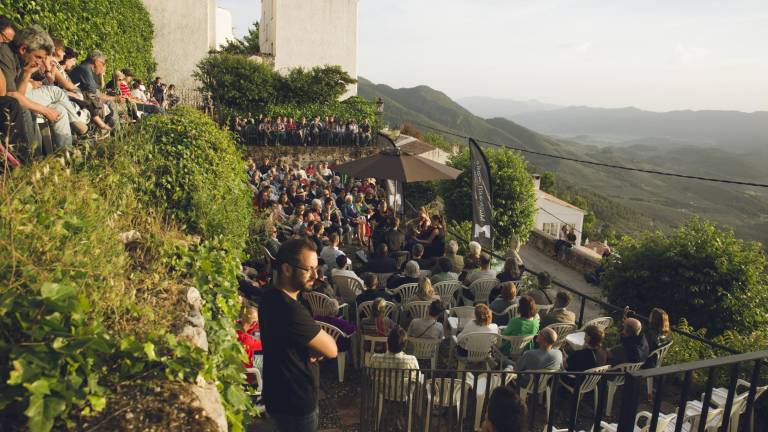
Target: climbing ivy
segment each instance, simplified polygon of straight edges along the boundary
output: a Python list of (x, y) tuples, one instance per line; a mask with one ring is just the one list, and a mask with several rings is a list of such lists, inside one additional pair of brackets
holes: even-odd
[(59, 38), (79, 52), (83, 58), (92, 49), (99, 49), (108, 56), (108, 70), (131, 68), (137, 77), (150, 78), (154, 73), (156, 66), (152, 56), (152, 42), (154, 31), (149, 14), (140, 0), (0, 0), (0, 15), (5, 16), (21, 28), (35, 23), (47, 30), (51, 35)]

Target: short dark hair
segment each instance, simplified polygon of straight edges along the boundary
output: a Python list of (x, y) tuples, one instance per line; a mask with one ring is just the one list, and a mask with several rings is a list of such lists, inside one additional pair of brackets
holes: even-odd
[(445, 308), (443, 304), (442, 300), (437, 299), (432, 301), (429, 308), (429, 315), (433, 317), (438, 317), (444, 312)]
[(537, 275), (538, 287), (539, 289), (543, 289), (548, 288), (551, 283), (551, 277), (549, 273), (545, 271), (543, 271)]
[(449, 258), (445, 257), (440, 257), (439, 259), (438, 257), (437, 265), (441, 272), (449, 272), (454, 269), (453, 268), (453, 264), (451, 260)]
[(486, 253), (481, 253), (479, 260), (480, 266), (483, 267), (489, 266), (491, 262), (491, 256)]
[(388, 247), (386, 243), (382, 242), (376, 246), (376, 254), (381, 257), (387, 256), (388, 252)]
[(589, 345), (592, 347), (598, 347), (601, 345), (604, 338), (604, 331), (599, 327), (595, 325), (588, 325), (585, 329), (585, 334), (589, 336)]
[(16, 32), (17, 28), (15, 24), (8, 18), (4, 16), (0, 16), (0, 31), (2, 31), (10, 27), (11, 28)]
[(406, 333), (401, 326), (395, 326), (389, 333), (387, 339), (388, 351), (396, 354), (402, 352), (405, 346), (406, 338)]
[(314, 234), (320, 234), (324, 227), (321, 223), (316, 223), (315, 225), (314, 223), (313, 230)]
[(528, 430), (526, 422), (527, 414), (527, 407), (520, 397), (519, 391), (514, 384), (497, 387), (491, 394), (488, 402), (487, 415), (487, 419), (493, 426), (493, 430), (499, 432), (524, 432)]
[(79, 53), (71, 47), (67, 46), (65, 49), (64, 60), (72, 59), (76, 59), (79, 55)]
[(424, 247), (421, 243), (417, 243), (413, 246), (412, 251), (412, 255), (415, 256), (422, 256), (424, 252)]
[(374, 289), (377, 284), (378, 286), (378, 277), (374, 274), (370, 272), (366, 272), (361, 277), (364, 283), (366, 288), (373, 289)]
[(341, 254), (336, 257), (336, 263), (337, 267), (342, 268), (347, 265), (348, 259), (345, 254)]
[(519, 305), (518, 310), (519, 315), (524, 318), (533, 318), (536, 314), (536, 307), (535, 300), (530, 296), (525, 295), (521, 297), (519, 301)]
[(129, 77), (133, 77), (135, 76), (132, 70), (128, 68), (125, 68), (121, 71), (126, 77), (131, 76)]
[(555, 305), (557, 307), (562, 308), (567, 307), (571, 300), (571, 298), (567, 291), (560, 291), (556, 294)]
[(339, 234), (336, 232), (332, 232), (328, 237), (331, 244), (338, 242), (340, 237), (339, 238)]
[(298, 261), (301, 254), (305, 251), (309, 251), (316, 252), (316, 247), (315, 243), (306, 239), (301, 238), (297, 239), (291, 239), (281, 244), (276, 255), (275, 260), (280, 270), (283, 264), (295, 265)]

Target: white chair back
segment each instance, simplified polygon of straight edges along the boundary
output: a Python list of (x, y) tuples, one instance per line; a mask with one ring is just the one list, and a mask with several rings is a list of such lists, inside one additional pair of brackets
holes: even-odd
[(507, 341), (510, 343), (509, 357), (514, 360), (520, 357), (525, 349), (529, 346), (531, 341), (536, 337), (532, 335), (522, 336), (510, 336), (500, 335), (500, 342)]
[[(358, 329), (359, 329), (363, 319), (368, 318), (374, 316), (373, 305), (375, 301), (367, 301), (357, 305), (356, 321)], [(394, 315), (397, 310), (397, 306), (395, 303), (387, 301), (386, 303), (385, 314), (387, 317), (394, 320)]]
[(461, 356), (461, 361), (465, 363), (479, 363), (484, 362), (489, 358), (493, 346), (497, 345), (500, 339), (500, 335), (493, 333), (485, 333), (477, 332), (475, 333), (470, 333), (460, 336), (457, 341), (457, 345), (467, 351), (465, 356)]
[(588, 325), (593, 325), (603, 330), (613, 326), (614, 320), (610, 317), (600, 317), (588, 321), (581, 327), (581, 331), (585, 330)]
[(536, 305), (538, 315), (541, 317), (549, 313), (554, 306), (553, 304), (544, 305)]
[(492, 290), (500, 284), (499, 280), (495, 278), (485, 278), (474, 281), (468, 288), (474, 295), (474, 301), (487, 304), (488, 303), (488, 299)]
[(551, 324), (546, 327), (554, 331), (557, 335), (557, 340), (553, 346), (553, 349), (558, 349), (563, 346), (566, 342), (566, 336), (576, 330), (576, 325), (568, 323), (554, 323), (556, 324)]
[(419, 318), (426, 318), (428, 314), (429, 309), (432, 302), (430, 301), (412, 301), (405, 305), (404, 309), (407, 313), (412, 319)]
[(400, 304), (404, 305), (409, 303), (412, 297), (415, 297), (418, 290), (418, 283), (407, 283), (409, 284), (404, 284), (392, 290), (391, 291), (391, 295), (400, 295)]
[(377, 368), (368, 370), (376, 384), (377, 389), (380, 396), (387, 400), (401, 402), (407, 401), (412, 395), (419, 381), (420, 373), (418, 369), (407, 371), (399, 369), (383, 369)]
[(430, 277), (432, 273), (431, 270), (420, 270), (419, 275), (419, 279), (429, 278)]
[(653, 351), (649, 354), (648, 359), (655, 357), (656, 359), (656, 367), (661, 367), (664, 358), (672, 345), (671, 341), (659, 347)]
[(380, 287), (386, 287), (386, 284), (389, 279), (394, 273), (375, 273), (376, 276), (378, 280), (379, 286)]
[(327, 333), (337, 341), (341, 338), (348, 338), (352, 335), (348, 335), (338, 328), (328, 323), (320, 321), (315, 321), (321, 328), (323, 330)]
[[(637, 371), (644, 365), (643, 361), (638, 363), (624, 363), (616, 365), (610, 368), (610, 372), (632, 372)], [(615, 386), (620, 386), (624, 384), (625, 380), (625, 375), (620, 375), (611, 377), (609, 384)]]
[(585, 394), (594, 390), (602, 377), (599, 373), (607, 372), (611, 367), (609, 364), (604, 366), (588, 369), (583, 372), (588, 373), (597, 373), (594, 375), (584, 375), (583, 380), (579, 389), (579, 393)]
[(447, 378), (426, 379), (425, 384), (427, 393), (431, 406), (446, 407), (458, 406), (462, 398), (461, 393), (462, 387), (465, 390), (464, 403), (468, 403), (466, 394), (471, 387), (471, 383), (466, 380)]
[[(362, 342), (360, 348), (363, 353), (362, 357), (363, 363), (366, 367), (369, 366), (370, 362), (371, 356), (376, 353), (376, 348), (377, 346), (381, 347), (382, 345), (386, 350), (387, 337), (383, 336), (377, 336), (367, 335), (360, 333), (362, 336)], [(369, 346), (367, 350), (365, 349), (366, 345)]]
[(313, 316), (335, 316), (334, 310), (336, 307), (331, 299), (325, 295), (314, 291), (311, 291), (302, 293), (303, 298), (309, 303)]
[(419, 338), (408, 338), (406, 352), (409, 354), (413, 355), (420, 360), (429, 360), (433, 361), (432, 368), (435, 368), (434, 362), (435, 362), (438, 350), (443, 339)]
[(519, 305), (515, 303), (509, 306), (499, 313), (494, 312), (496, 311), (491, 310), (494, 324), (495, 323), (502, 326), (507, 324), (510, 319), (514, 317), (518, 314), (518, 309)]
[(349, 276), (341, 275), (336, 275), (332, 277), (332, 282), (338, 296), (345, 302), (349, 304), (354, 304), (357, 296), (359, 294), (363, 291), (364, 287), (359, 280)]
[(538, 387), (536, 387), (536, 380), (532, 379), (537, 375), (531, 375), (531, 379), (529, 379), (526, 386), (520, 388), (520, 395), (524, 403), (528, 393), (529, 394), (534, 392), (537, 388), (539, 393), (544, 393), (549, 385), (551, 384), (554, 375), (547, 373), (542, 373), (540, 372), (553, 372), (550, 370), (530, 370), (526, 372), (535, 373), (540, 373), (542, 374), (538, 375)]
[(433, 287), (435, 291), (440, 297), (446, 307), (452, 306), (456, 301), (454, 295), (462, 286), (460, 281), (456, 280), (457, 281), (445, 281), (436, 283)]

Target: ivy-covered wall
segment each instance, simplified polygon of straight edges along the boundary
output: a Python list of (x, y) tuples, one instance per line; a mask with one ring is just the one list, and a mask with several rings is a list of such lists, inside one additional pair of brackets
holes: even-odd
[(156, 65), (152, 56), (153, 27), (149, 14), (140, 0), (0, 0), (0, 15), (6, 16), (21, 27), (36, 23), (47, 30), (50, 34), (63, 40), (68, 45), (74, 48), (84, 57), (93, 49), (99, 49), (108, 55), (108, 71), (129, 67), (140, 78), (150, 78), (154, 74)]

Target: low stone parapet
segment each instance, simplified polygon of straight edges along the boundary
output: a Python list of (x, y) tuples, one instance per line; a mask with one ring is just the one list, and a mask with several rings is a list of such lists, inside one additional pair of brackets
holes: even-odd
[(564, 265), (582, 273), (594, 272), (600, 266), (602, 258), (592, 250), (578, 246), (572, 248), (556, 257), (556, 238), (538, 229), (533, 229), (530, 234), (527, 244), (558, 261)]

